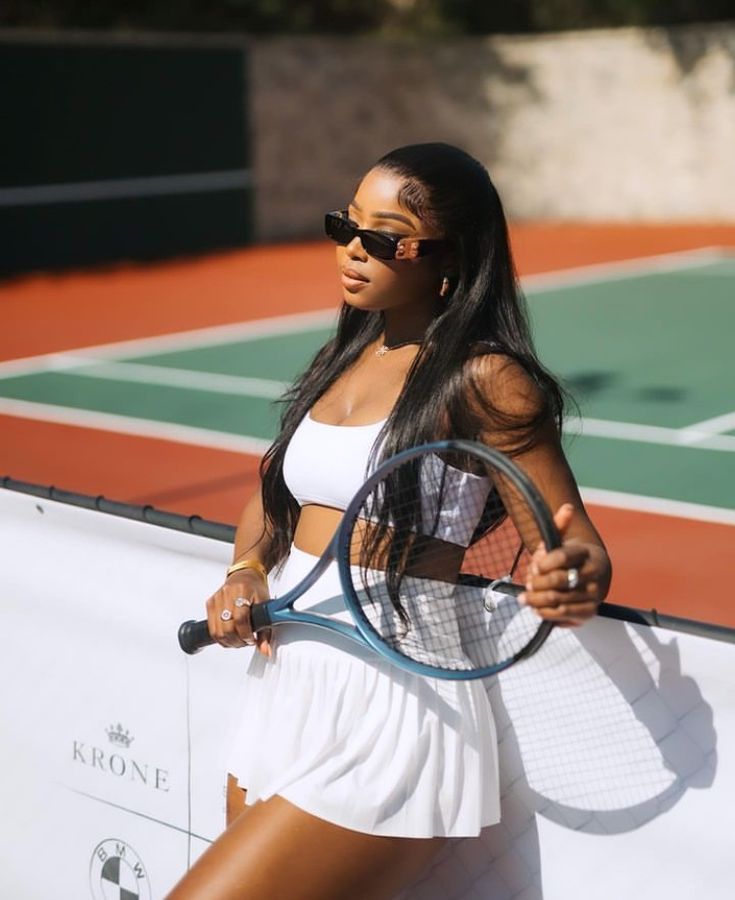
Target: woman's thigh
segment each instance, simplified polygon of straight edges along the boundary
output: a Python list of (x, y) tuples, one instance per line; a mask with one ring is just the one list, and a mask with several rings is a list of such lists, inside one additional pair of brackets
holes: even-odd
[(388, 900), (416, 877), (444, 843), (444, 838), (422, 839), (384, 837), (348, 830), (313, 816), (277, 796), (246, 808), (200, 858), (169, 896), (168, 900), (298, 900)]

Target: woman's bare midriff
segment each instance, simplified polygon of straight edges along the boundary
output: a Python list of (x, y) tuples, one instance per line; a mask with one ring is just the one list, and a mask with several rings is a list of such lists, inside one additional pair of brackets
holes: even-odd
[[(465, 552), (464, 547), (432, 538), (418, 536), (413, 546), (411, 556), (406, 568), (406, 573), (414, 576), (446, 581), (453, 583), (462, 564)], [(302, 508), (294, 537), (294, 544), (298, 549), (315, 556), (319, 556), (323, 553), (341, 522), (343, 517), (343, 511), (310, 503)], [(352, 533), (351, 546), (351, 562), (355, 565), (361, 564), (361, 554), (362, 540), (365, 532), (362, 526), (368, 523), (361, 521)], [(370, 562), (371, 567), (375, 567), (375, 562)]]
[(335, 508), (312, 504), (307, 504), (301, 510), (293, 540), (294, 544), (298, 549), (315, 556), (319, 556), (323, 553), (338, 527), (343, 517), (343, 511)]

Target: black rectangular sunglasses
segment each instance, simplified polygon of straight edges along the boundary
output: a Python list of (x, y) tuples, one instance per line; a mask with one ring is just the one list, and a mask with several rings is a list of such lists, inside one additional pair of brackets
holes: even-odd
[(413, 259), (433, 252), (446, 243), (442, 240), (432, 239), (418, 239), (394, 236), (383, 232), (359, 228), (349, 220), (347, 210), (325, 213), (325, 231), (327, 236), (338, 244), (345, 246), (358, 236), (366, 253), (373, 257), (384, 260), (403, 259)]

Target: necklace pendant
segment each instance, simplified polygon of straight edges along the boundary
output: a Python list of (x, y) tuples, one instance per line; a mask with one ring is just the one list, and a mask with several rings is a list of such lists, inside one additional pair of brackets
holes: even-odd
[(383, 357), (388, 353), (389, 349), (384, 343), (382, 346), (375, 351), (375, 357)]

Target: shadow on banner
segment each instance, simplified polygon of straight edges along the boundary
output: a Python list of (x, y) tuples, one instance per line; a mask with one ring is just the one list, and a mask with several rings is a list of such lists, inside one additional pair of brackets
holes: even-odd
[[(720, 666), (723, 682), (732, 675), (735, 647), (712, 643), (713, 659), (707, 660), (706, 640), (600, 618), (577, 630), (555, 631), (539, 655), (504, 673), (490, 688), (500, 740), (502, 820), (479, 837), (450, 846), (429, 874), (403, 896), (412, 900), (471, 897), (559, 900), (584, 893), (596, 898), (619, 897), (624, 890), (637, 897), (646, 885), (646, 897), (688, 898), (703, 858), (692, 846), (681, 860), (671, 859), (672, 849), (691, 833), (708, 834), (712, 824), (704, 815), (696, 827), (690, 811), (725, 803), (725, 789), (714, 790), (718, 759), (715, 713), (697, 679), (682, 670), (682, 657), (707, 669)], [(700, 837), (705, 856), (723, 870), (727, 854), (724, 844), (707, 849), (709, 838)], [(732, 742), (735, 705), (729, 701), (727, 738)], [(685, 795), (696, 790), (710, 791), (707, 799), (692, 797), (689, 804)], [(725, 872), (713, 896), (726, 897)], [(665, 872), (659, 868), (663, 852), (669, 860)], [(590, 842), (586, 835), (611, 840)]]

